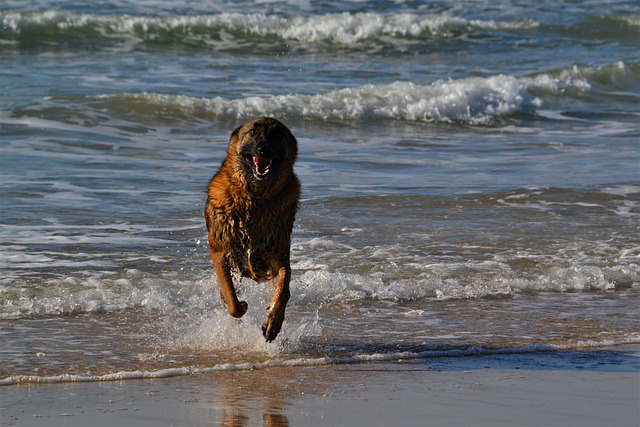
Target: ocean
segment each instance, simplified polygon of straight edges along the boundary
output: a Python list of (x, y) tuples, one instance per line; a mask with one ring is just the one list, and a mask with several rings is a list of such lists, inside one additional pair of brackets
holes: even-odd
[[(319, 1), (165, 1), (4, 0), (0, 5), (0, 384), (153, 378), (229, 370), (441, 357), (569, 350), (640, 343), (640, 9), (638, 1)], [(266, 343), (260, 329), (271, 293), (268, 285), (237, 279), (238, 292), (250, 308), (241, 320), (230, 318), (222, 304), (208, 251), (203, 211), (208, 181), (221, 163), (233, 128), (256, 116), (275, 116), (290, 128), (300, 144), (296, 170), (304, 190), (293, 234), (291, 298), (282, 332), (273, 343)]]

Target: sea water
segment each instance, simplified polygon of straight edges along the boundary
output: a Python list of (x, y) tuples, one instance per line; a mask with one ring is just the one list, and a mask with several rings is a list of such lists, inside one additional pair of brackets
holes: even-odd
[[(0, 384), (155, 377), (268, 366), (297, 365), (582, 348), (640, 342), (640, 7), (636, 1), (459, 2), (455, 1), (241, 1), (235, 2), (6, 1), (0, 5)], [(251, 117), (275, 116), (289, 126), (300, 144), (296, 170), (304, 188), (293, 236), (291, 298), (282, 332), (274, 343), (265, 343), (260, 328), (271, 293), (269, 286), (237, 278), (238, 291), (250, 310), (241, 320), (231, 318), (222, 305), (208, 252), (202, 214), (207, 183), (222, 161), (231, 131)]]

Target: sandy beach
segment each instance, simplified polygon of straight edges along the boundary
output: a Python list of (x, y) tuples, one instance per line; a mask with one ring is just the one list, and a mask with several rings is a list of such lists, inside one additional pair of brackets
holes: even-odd
[(166, 379), (84, 383), (42, 384), (7, 386), (1, 389), (0, 425), (23, 426), (199, 426), (210, 425), (233, 426), (538, 426), (637, 426), (640, 422), (640, 345), (583, 351), (549, 352), (441, 358), (373, 363), (274, 368), (224, 372)]

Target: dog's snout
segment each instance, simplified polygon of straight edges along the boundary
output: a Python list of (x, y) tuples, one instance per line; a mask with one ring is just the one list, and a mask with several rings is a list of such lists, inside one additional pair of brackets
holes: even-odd
[(271, 153), (271, 151), (265, 141), (260, 141), (256, 146), (256, 151), (259, 156), (264, 157), (269, 157)]

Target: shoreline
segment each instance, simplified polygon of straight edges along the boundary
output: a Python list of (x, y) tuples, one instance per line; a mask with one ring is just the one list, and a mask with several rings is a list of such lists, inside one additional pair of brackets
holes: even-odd
[(588, 350), (444, 357), (337, 365), (274, 367), (240, 371), (220, 371), (205, 374), (157, 379), (84, 383), (26, 384), (1, 387), (0, 426), (145, 426), (168, 425), (193, 426), (207, 425), (332, 426), (394, 426), (445, 425), (506, 426), (533, 425), (552, 426), (637, 426), (640, 422), (640, 345), (634, 344)]

